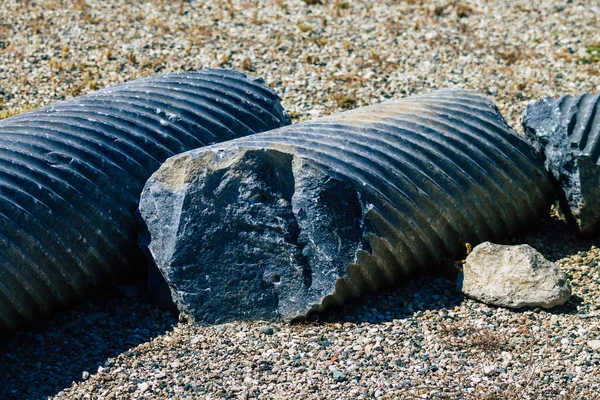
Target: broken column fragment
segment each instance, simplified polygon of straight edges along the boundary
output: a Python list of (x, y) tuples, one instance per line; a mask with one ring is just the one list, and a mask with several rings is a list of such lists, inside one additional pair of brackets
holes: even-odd
[(197, 72), (186, 72), (158, 75), (111, 87), (0, 121), (0, 331), (18, 329), (22, 324), (40, 321), (59, 307), (66, 307), (108, 285), (142, 272), (145, 258), (137, 245), (138, 234), (135, 216), (141, 190), (150, 175), (170, 156), (206, 145), (283, 126), (289, 123), (278, 97), (262, 80), (226, 69), (208, 69)]
[(192, 151), (170, 158), (146, 183), (139, 207), (151, 238), (148, 249), (168, 283), (176, 306), (196, 322), (209, 323), (238, 319), (296, 319), (417, 274), (431, 272), (441, 261), (462, 256), (465, 242), (474, 243), (503, 238), (508, 234), (524, 230), (545, 214), (552, 199), (552, 187), (538, 152), (509, 128), (491, 101), (474, 93), (458, 90), (441, 90), (429, 94), (379, 104)]
[(545, 98), (528, 106), (523, 119), (524, 130), (538, 145), (543, 151), (546, 157), (545, 165), (556, 181), (561, 191), (561, 204), (563, 211), (571, 221), (576, 223), (581, 233), (586, 236), (596, 234), (600, 229), (600, 95), (583, 94), (577, 97), (566, 95), (557, 99)]

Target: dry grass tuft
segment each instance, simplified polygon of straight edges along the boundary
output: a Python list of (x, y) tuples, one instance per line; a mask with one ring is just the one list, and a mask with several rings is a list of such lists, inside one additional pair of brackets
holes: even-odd
[(314, 29), (313, 28), (311, 25), (301, 22), (299, 22), (297, 25), (298, 29), (302, 32), (305, 33), (310, 32)]
[(357, 102), (356, 98), (354, 96), (348, 95), (336, 94), (332, 96), (332, 97), (336, 104), (340, 107), (344, 109), (350, 109), (356, 106)]
[(506, 52), (498, 51), (496, 54), (498, 57), (504, 60), (506, 66), (509, 66), (519, 61), (524, 59), (524, 55), (522, 51), (516, 47)]
[(25, 112), (30, 111), (38, 107), (36, 106), (28, 105), (22, 108), (16, 109), (14, 109), (14, 108), (2, 110), (0, 112), (0, 120), (7, 118), (24, 113)]
[(449, 338), (447, 344), (452, 347), (463, 348), (477, 348), (486, 352), (495, 352), (501, 350), (507, 345), (508, 341), (504, 335), (486, 328), (478, 329), (474, 327), (461, 324), (449, 325), (440, 322), (439, 326), (440, 330)]
[(452, 3), (444, 3), (446, 4), (439, 5), (434, 8), (433, 12), (436, 17), (439, 17), (443, 15), (446, 11), (448, 9), (454, 4)]
[(456, 14), (458, 18), (463, 18), (467, 17), (473, 13), (473, 8), (468, 5), (469, 4), (462, 3), (458, 3), (456, 6)]
[(246, 58), (242, 61), (241, 65), (244, 70), (249, 71), (254, 71), (255, 68), (254, 67), (252, 60), (248, 58)]
[(345, 10), (350, 8), (350, 4), (348, 2), (344, 1), (339, 1), (339, 0), (335, 2), (335, 7), (342, 10)]

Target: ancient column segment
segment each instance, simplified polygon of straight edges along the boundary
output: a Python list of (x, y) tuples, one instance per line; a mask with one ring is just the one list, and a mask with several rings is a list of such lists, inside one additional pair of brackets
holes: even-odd
[(464, 257), (465, 243), (500, 240), (529, 228), (547, 213), (554, 194), (540, 155), (508, 126), (491, 100), (466, 90), (441, 90), (432, 93), (379, 104), (192, 151), (170, 158), (146, 183), (139, 207), (151, 237), (148, 250), (170, 286), (175, 305), (196, 322), (209, 323), (238, 319), (297, 319), (417, 275), (433, 271), (444, 261)]
[(101, 287), (140, 270), (144, 258), (137, 244), (137, 224), (134, 216), (142, 188), (149, 176), (169, 157), (181, 152), (233, 138), (280, 127), (289, 123), (276, 94), (261, 81), (230, 70), (210, 69), (197, 72), (173, 73), (133, 81), (0, 121), (0, 329), (15, 329), (22, 324), (42, 319), (56, 308), (70, 305)]

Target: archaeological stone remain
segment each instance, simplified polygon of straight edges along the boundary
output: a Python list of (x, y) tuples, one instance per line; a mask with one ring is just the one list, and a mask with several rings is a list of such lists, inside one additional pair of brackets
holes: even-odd
[(583, 94), (579, 96), (566, 95), (556, 99), (546, 98), (529, 105), (524, 113), (523, 124), (525, 131), (546, 157), (545, 165), (553, 177), (559, 190), (562, 209), (565, 214), (579, 229), (584, 236), (591, 236), (600, 232), (600, 94)]
[(148, 180), (141, 197), (140, 211), (149, 233), (148, 252), (168, 283), (174, 301), (180, 311), (198, 323), (213, 323), (239, 319), (294, 320), (419, 274), (430, 272), (445, 260), (456, 260), (464, 254), (464, 244), (500, 239), (533, 226), (547, 211), (555, 195), (539, 154), (508, 126), (490, 99), (464, 90), (442, 90), (423, 95), (378, 104), (185, 153), (171, 158)]
[(197, 72), (170, 73), (137, 80), (28, 112), (0, 121), (0, 331), (16, 329), (26, 323), (41, 322), (56, 309), (67, 307), (109, 285), (142, 273), (145, 259), (137, 244), (138, 234), (135, 216), (141, 190), (148, 177), (170, 156), (205, 145), (283, 126), (290, 123), (277, 96), (262, 80), (224, 69), (208, 69)]

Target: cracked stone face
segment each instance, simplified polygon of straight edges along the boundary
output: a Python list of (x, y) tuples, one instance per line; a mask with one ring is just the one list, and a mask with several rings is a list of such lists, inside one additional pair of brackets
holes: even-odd
[(600, 144), (600, 120), (596, 115), (600, 105), (599, 95), (584, 94), (577, 97), (567, 95), (556, 99), (546, 98), (529, 105), (524, 113), (523, 124), (525, 132), (539, 150), (543, 151), (545, 158), (545, 165), (555, 181), (561, 207), (568, 220), (579, 229), (583, 236), (592, 236), (600, 232)]
[(168, 286), (165, 290), (180, 310), (197, 322), (209, 323), (245, 319), (298, 319), (415, 275), (434, 271), (443, 261), (462, 254), (465, 242), (473, 243), (523, 230), (544, 213), (551, 197), (551, 183), (543, 169), (540, 155), (510, 129), (492, 103), (478, 95), (460, 91), (442, 91), (413, 100), (398, 100), (188, 152), (169, 159), (147, 183), (140, 201), (140, 212), (148, 228), (147, 249)]
[(356, 261), (358, 252), (364, 248), (363, 207), (357, 193), (350, 184), (335, 179), (299, 157), (274, 150), (223, 150), (201, 160), (188, 157), (166, 166), (146, 185), (139, 209), (147, 225), (151, 238), (149, 249), (169, 286), (172, 297), (179, 309), (197, 322), (211, 323), (237, 319), (291, 319), (303, 317), (313, 309), (318, 309), (324, 298), (335, 291), (337, 281), (347, 274), (347, 267)]

